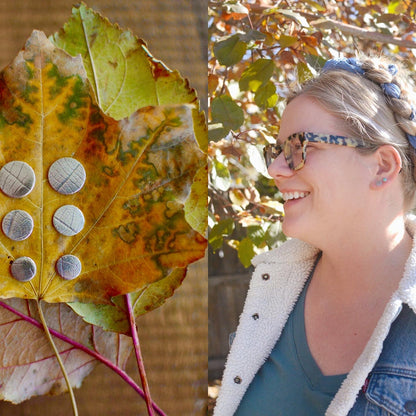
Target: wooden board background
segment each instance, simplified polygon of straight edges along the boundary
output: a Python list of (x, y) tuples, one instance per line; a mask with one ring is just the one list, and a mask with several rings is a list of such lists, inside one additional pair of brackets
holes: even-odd
[[(205, 414), (207, 391), (207, 283), (206, 260), (192, 266), (183, 285), (163, 307), (139, 319), (141, 343), (153, 398), (169, 416), (196, 416)], [(87, 0), (87, 4), (121, 26), (130, 28), (137, 36), (145, 39), (152, 54), (171, 68), (179, 70), (198, 92), (202, 105), (206, 110), (207, 84), (206, 74), (207, 26), (207, 0)], [(50, 35), (59, 29), (71, 15), (73, 0), (0, 0), (0, 69), (8, 64), (18, 53), (33, 29), (39, 29)], [(133, 390), (107, 368), (101, 365), (86, 380), (82, 388), (76, 392), (80, 416), (105, 416), (109, 415), (138, 416), (147, 414), (143, 403)], [(40, 415), (71, 416), (72, 412), (67, 394), (55, 397), (43, 397), (35, 398), (16, 406), (0, 401), (0, 416), (36, 416)], [(134, 361), (130, 360), (128, 372), (138, 381)]]

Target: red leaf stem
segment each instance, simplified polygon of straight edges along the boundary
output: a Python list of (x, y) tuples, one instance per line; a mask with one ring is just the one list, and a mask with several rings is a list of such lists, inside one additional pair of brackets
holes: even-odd
[[(117, 374), (139, 394), (142, 398), (146, 399), (145, 393), (143, 391), (128, 374), (108, 359), (95, 351), (92, 350), (80, 343), (53, 329), (49, 328), (50, 333), (54, 336), (64, 341), (78, 349), (88, 354), (104, 364)], [(28, 316), (0, 300), (0, 306), (23, 319), (27, 322), (43, 330), (42, 324), (34, 318)], [(153, 408), (159, 416), (168, 416), (153, 402), (151, 402)]]
[(152, 408), (152, 403), (147, 379), (143, 361), (140, 346), (136, 324), (132, 305), (130, 295), (126, 293), (125, 298), (129, 318), (130, 330), (133, 341), (137, 363), (146, 401), (148, 413), (149, 416), (154, 416)]

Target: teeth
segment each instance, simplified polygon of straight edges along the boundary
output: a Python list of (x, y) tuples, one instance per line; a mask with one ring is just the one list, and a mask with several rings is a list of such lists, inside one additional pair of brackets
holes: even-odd
[(302, 198), (307, 196), (308, 194), (309, 196), (309, 192), (299, 192), (295, 191), (297, 192), (292, 192), (284, 193), (282, 194), (283, 198), (285, 201), (289, 200)]

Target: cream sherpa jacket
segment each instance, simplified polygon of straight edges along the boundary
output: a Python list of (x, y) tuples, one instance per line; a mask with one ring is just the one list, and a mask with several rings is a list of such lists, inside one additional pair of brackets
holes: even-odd
[[(214, 412), (214, 416), (233, 416), (245, 392), (258, 370), (269, 356), (278, 339), (311, 271), (318, 253), (317, 249), (299, 240), (291, 239), (278, 248), (255, 257), (253, 263), (255, 268), (237, 331), (226, 364), (223, 376), (222, 385)], [(368, 343), (332, 401), (324, 416), (346, 416), (353, 406), (357, 396), (367, 377), (377, 361), (382, 350), (383, 342), (387, 336), (391, 325), (405, 302), (416, 314), (416, 244), (414, 243), (411, 253), (407, 261), (404, 274), (398, 288), (389, 301)], [(416, 228), (416, 217), (408, 217), (406, 225), (409, 233), (414, 239)]]

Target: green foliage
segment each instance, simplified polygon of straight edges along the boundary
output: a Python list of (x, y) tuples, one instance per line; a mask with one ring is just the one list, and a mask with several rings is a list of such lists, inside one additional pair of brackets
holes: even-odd
[(240, 90), (251, 91), (256, 92), (258, 89), (269, 81), (275, 69), (275, 63), (270, 59), (264, 59), (260, 58), (252, 63), (243, 73), (239, 81)]
[(354, 56), (358, 53), (392, 55), (412, 72), (416, 69), (415, 21), (416, 3), (402, 0), (383, 1), (359, 0), (353, 2), (330, 0), (325, 2), (310, 0), (299, 0), (278, 3), (278, 7), (268, 6), (268, 2), (257, 0), (250, 1), (227, 0), (209, 2), (209, 93), (210, 99), (209, 146), (211, 232), (210, 243), (214, 249), (219, 249), (224, 242), (236, 249), (243, 266), (248, 267), (253, 256), (271, 248), (285, 240), (281, 227), (283, 212), (281, 197), (266, 170), (262, 156), (262, 147), (269, 142), (274, 142), (279, 130), (279, 122), (287, 94), (295, 84), (302, 83), (314, 76), (329, 58), (341, 56)]
[(226, 39), (216, 43), (214, 46), (214, 53), (218, 60), (221, 65), (230, 66), (235, 64), (239, 62), (245, 54), (247, 47), (246, 43), (240, 40), (240, 38), (238, 35), (234, 35)]
[(211, 109), (212, 119), (214, 123), (221, 123), (228, 133), (229, 130), (237, 130), (244, 122), (244, 113), (242, 109), (227, 95), (217, 96), (212, 102), (211, 105)]
[(221, 247), (223, 242), (223, 237), (231, 234), (234, 230), (235, 226), (234, 222), (232, 218), (228, 218), (218, 222), (211, 230), (209, 236), (209, 242), (213, 249), (215, 250)]

